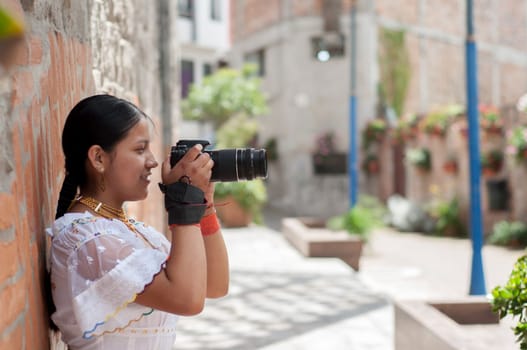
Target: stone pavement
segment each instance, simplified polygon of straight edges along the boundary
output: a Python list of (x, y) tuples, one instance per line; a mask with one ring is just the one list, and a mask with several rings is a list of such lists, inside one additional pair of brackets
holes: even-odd
[(175, 349), (284, 350), (288, 349), (377, 350), (391, 349), (392, 329), (391, 308), (386, 299), (379, 294), (371, 292), (360, 280), (357, 274), (339, 259), (327, 258), (308, 259), (302, 256), (284, 240), (279, 232), (265, 227), (252, 226), (246, 229), (225, 229), (224, 233), (230, 255), (231, 271), (231, 288), (228, 296), (218, 300), (208, 301), (203, 314), (192, 317), (180, 317)]
[[(231, 262), (231, 288), (228, 296), (221, 299), (208, 301), (203, 313), (194, 317), (181, 317), (175, 349), (286, 350), (393, 350), (394, 329), (392, 299), (433, 299), (442, 300), (467, 296), (469, 287), (471, 250), (469, 240), (428, 237), (423, 235), (382, 230), (375, 232), (361, 259), (361, 270), (358, 274), (337, 258), (305, 258), (287, 243), (279, 231), (279, 216), (266, 222), (267, 226), (252, 226), (248, 228), (224, 230)], [(487, 291), (497, 284), (505, 283), (514, 262), (523, 252), (507, 250), (499, 247), (484, 246), (483, 254)]]

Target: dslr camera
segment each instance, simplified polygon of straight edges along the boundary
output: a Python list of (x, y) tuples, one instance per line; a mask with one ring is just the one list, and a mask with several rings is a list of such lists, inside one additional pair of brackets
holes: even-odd
[(230, 182), (244, 180), (252, 180), (258, 178), (267, 178), (267, 159), (265, 149), (243, 148), (216, 150), (206, 150), (206, 147), (210, 145), (210, 142), (206, 140), (179, 140), (176, 145), (171, 147), (170, 160), (171, 168), (185, 155), (185, 153), (196, 144), (200, 144), (204, 147), (202, 152), (209, 154), (214, 163), (212, 170), (211, 181)]

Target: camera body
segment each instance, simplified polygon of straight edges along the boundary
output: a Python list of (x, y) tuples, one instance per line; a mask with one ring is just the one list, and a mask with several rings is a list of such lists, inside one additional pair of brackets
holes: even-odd
[(210, 146), (210, 142), (206, 140), (179, 140), (176, 145), (171, 147), (170, 162), (171, 168), (185, 155), (188, 150), (197, 144), (203, 145), (203, 153), (208, 153), (214, 162), (212, 172), (211, 181), (215, 181), (228, 182), (244, 180), (252, 180), (258, 178), (267, 178), (267, 159), (265, 149), (242, 148), (218, 150), (206, 150), (206, 147)]

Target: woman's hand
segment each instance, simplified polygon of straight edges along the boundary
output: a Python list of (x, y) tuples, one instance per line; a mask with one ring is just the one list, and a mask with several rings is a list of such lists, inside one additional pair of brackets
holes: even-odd
[(170, 167), (170, 160), (168, 156), (163, 163), (162, 170), (162, 180), (164, 184), (170, 184), (179, 181), (186, 181), (199, 188), (203, 191), (208, 203), (212, 192), (214, 192), (214, 187), (210, 180), (214, 163), (209, 154), (207, 153), (200, 153), (203, 148), (199, 143), (188, 150), (184, 156), (177, 162), (173, 168)]

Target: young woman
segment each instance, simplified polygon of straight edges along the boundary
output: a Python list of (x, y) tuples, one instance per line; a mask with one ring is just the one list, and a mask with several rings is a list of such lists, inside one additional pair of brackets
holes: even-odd
[(62, 142), (66, 166), (66, 175), (60, 195), (55, 222), (48, 231), (52, 238), (50, 264), (52, 296), (56, 309), (51, 318), (61, 331), (63, 339), (71, 349), (172, 349), (175, 338), (176, 315), (193, 315), (202, 311), (205, 298), (221, 297), (227, 293), (229, 280), (227, 253), (213, 205), (214, 184), (209, 181), (213, 162), (208, 154), (202, 153), (200, 145), (194, 147), (171, 169), (168, 157), (161, 166), (162, 185), (172, 238), (171, 242), (151, 227), (128, 217), (123, 207), (124, 202), (146, 199), (152, 172), (158, 165), (150, 149), (152, 121), (132, 103), (109, 95), (95, 95), (79, 102), (68, 115), (63, 129)]

